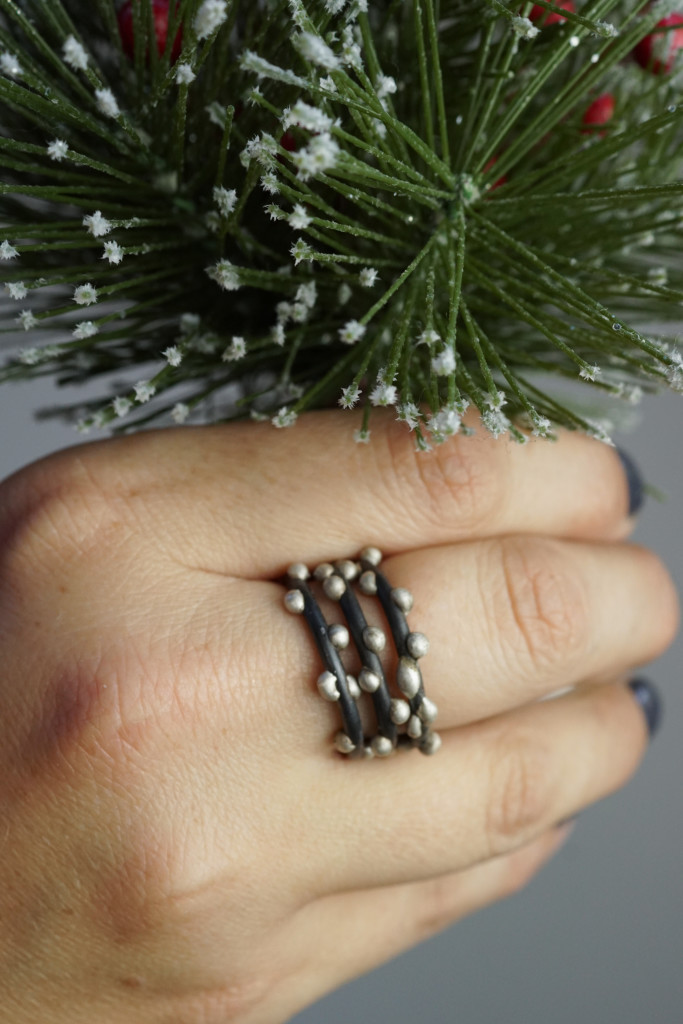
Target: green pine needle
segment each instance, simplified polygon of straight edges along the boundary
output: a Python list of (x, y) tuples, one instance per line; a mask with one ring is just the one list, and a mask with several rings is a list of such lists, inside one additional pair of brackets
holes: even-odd
[[(683, 358), (672, 338), (651, 335), (650, 323), (676, 323), (683, 299), (681, 150), (683, 117), (676, 66), (664, 69), (673, 30), (656, 37), (648, 67), (634, 59), (637, 46), (673, 8), (668, 1), (590, 0), (576, 13), (549, 2), (445, 0), (184, 0), (169, 3), (166, 35), (158, 38), (152, 0), (132, 0), (132, 37), (119, 33), (120, 0), (0, 0), (0, 98), (5, 109), (0, 137), (1, 257), (8, 300), (3, 334), (24, 330), (32, 342), (5, 358), (0, 382), (53, 374), (61, 385), (117, 374), (119, 384), (101, 399), (50, 409), (86, 432), (96, 426), (120, 434), (164, 421), (266, 419), (285, 428), (306, 408), (365, 405), (357, 442), (369, 440), (372, 407), (392, 405), (423, 451), (461, 430), (464, 411), (474, 404), (489, 432), (525, 443), (530, 434), (553, 438), (553, 425), (582, 430), (611, 444), (609, 419), (583, 416), (529, 379), (536, 372), (583, 381), (595, 394), (632, 403), (663, 385), (683, 392)], [(135, 368), (139, 381), (121, 392), (120, 374)], [(595, 119), (592, 104), (608, 97), (609, 113)]]

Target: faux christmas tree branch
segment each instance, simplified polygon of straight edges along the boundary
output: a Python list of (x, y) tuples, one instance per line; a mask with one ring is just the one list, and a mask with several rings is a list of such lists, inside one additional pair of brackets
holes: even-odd
[(100, 0), (85, 9), (69, 0), (0, 0), (0, 94), (6, 110), (0, 136), (0, 163), (6, 292), (19, 305), (2, 332), (30, 331), (36, 342), (7, 357), (0, 381), (50, 374), (65, 385), (144, 366), (147, 376), (100, 399), (43, 411), (72, 419), (83, 432), (97, 426), (121, 433), (164, 420), (270, 418), (277, 427), (291, 426), (306, 407), (365, 405), (357, 442), (369, 440), (372, 407), (392, 405), (423, 451), (461, 430), (465, 408), (475, 404), (493, 436), (553, 436), (553, 424), (580, 429), (611, 443), (609, 421), (588, 419), (527, 379), (534, 370), (583, 381), (603, 395), (632, 402), (663, 385), (683, 391), (683, 359), (672, 338), (651, 335), (648, 324), (676, 320), (683, 292), (678, 242), (683, 211), (676, 59), (683, 46), (683, 15), (662, 0), (631, 6), (612, 0), (519, 3), (422, 0), (368, 3), (364, 0)]

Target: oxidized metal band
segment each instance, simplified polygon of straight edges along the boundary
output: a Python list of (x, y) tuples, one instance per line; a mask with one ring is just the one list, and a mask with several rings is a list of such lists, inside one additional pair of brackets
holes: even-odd
[[(288, 568), (285, 578), (288, 590), (284, 598), (285, 607), (294, 614), (302, 614), (308, 623), (325, 668), (317, 679), (318, 692), (326, 701), (339, 703), (345, 728), (335, 734), (334, 747), (341, 753), (353, 758), (386, 757), (396, 750), (416, 747), (424, 754), (433, 755), (441, 746), (441, 737), (431, 728), (437, 714), (436, 705), (425, 696), (419, 661), (429, 650), (429, 642), (424, 634), (410, 631), (406, 618), (413, 605), (412, 593), (403, 588), (393, 588), (379, 569), (383, 554), (375, 547), (365, 547), (356, 561), (348, 560), (321, 563), (312, 572), (302, 563), (295, 563)], [(354, 588), (354, 582), (363, 594), (377, 597), (381, 603), (397, 653), (396, 685), (400, 695), (391, 696), (380, 654), (385, 650), (387, 637), (384, 630), (368, 624)], [(372, 696), (377, 722), (377, 733), (371, 737), (364, 736), (357, 703), (364, 691)], [(339, 603), (347, 624), (326, 622), (312, 588), (315, 583), (320, 584), (326, 597)], [(357, 678), (346, 671), (340, 654), (353, 639), (362, 666)]]

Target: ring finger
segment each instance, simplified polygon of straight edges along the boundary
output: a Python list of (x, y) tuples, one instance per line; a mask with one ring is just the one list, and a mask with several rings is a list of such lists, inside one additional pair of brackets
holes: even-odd
[[(407, 615), (411, 630), (425, 633), (431, 646), (421, 665), (426, 694), (438, 706), (437, 730), (447, 729), (503, 712), (584, 680), (606, 679), (658, 657), (674, 639), (678, 624), (678, 601), (674, 585), (662, 562), (648, 549), (628, 544), (589, 543), (536, 536), (509, 536), (429, 548), (388, 558), (380, 567), (392, 585), (409, 589), (414, 597), (414, 609)], [(280, 693), (278, 712), (294, 729), (301, 713), (303, 691), (332, 727), (339, 726), (339, 707), (321, 702), (314, 682), (321, 670), (318, 652), (301, 618), (279, 614), (279, 674), (286, 682)], [(389, 631), (378, 599), (359, 595), (368, 622)], [(394, 684), (396, 657), (390, 641), (382, 658), (391, 695), (400, 696)], [(319, 593), (321, 607), (329, 624), (346, 621), (339, 606)], [(341, 656), (348, 671), (356, 675), (362, 665), (352, 644)], [(358, 708), (371, 730), (374, 722), (370, 698), (363, 697)], [(322, 726), (315, 739), (327, 745), (329, 736)], [(272, 599), (283, 601), (276, 589)]]

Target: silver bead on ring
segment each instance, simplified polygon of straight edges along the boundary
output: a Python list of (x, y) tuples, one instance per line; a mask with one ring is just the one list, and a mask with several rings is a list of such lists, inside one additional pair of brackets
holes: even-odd
[(350, 696), (354, 701), (360, 699), (362, 692), (357, 680), (353, 675), (347, 674), (347, 680)]
[(377, 586), (375, 573), (369, 570), (367, 570), (360, 575), (359, 582), (359, 586), (362, 592), (367, 595), (372, 596), (377, 593)]
[(424, 743), (420, 745), (420, 750), (427, 755), (433, 755), (439, 750), (442, 744), (442, 740), (440, 734), (433, 732), (429, 734)]
[(422, 721), (428, 724), (434, 721), (437, 715), (438, 711), (436, 704), (427, 697), (423, 697), (422, 701), (417, 712)]
[(337, 684), (337, 677), (332, 673), (326, 670), (318, 676), (317, 685), (320, 694), (326, 701), (334, 702), (340, 700), (340, 695)]
[(417, 715), (411, 715), (407, 727), (407, 733), (411, 738), (416, 739), (422, 735), (422, 723), (420, 719)]
[(393, 751), (393, 744), (388, 738), (377, 734), (371, 741), (371, 746), (376, 756), (383, 757), (389, 756)]
[(413, 596), (411, 592), (404, 588), (394, 588), (391, 592), (391, 598), (396, 606), (405, 613), (411, 611), (413, 606)]
[(323, 584), (323, 589), (327, 597), (333, 600), (339, 600), (346, 590), (346, 583), (343, 578), (335, 574), (333, 574), (324, 579)]
[(347, 627), (342, 624), (331, 624), (328, 629), (328, 635), (333, 646), (339, 650), (347, 648), (350, 641), (349, 633)]
[(361, 690), (370, 693), (376, 692), (380, 685), (380, 676), (366, 667), (363, 667), (360, 672), (358, 678), (358, 682)]
[(413, 659), (405, 656), (400, 658), (396, 676), (397, 680), (397, 684), (401, 692), (410, 699), (416, 696), (419, 690), (421, 682), (421, 676), (417, 665)]
[(375, 566), (379, 566), (382, 560), (382, 552), (377, 547), (371, 546), (367, 546), (361, 550), (360, 556), (361, 560), (365, 560)]
[(336, 733), (334, 740), (335, 748), (342, 753), (347, 754), (355, 750), (355, 746), (348, 735), (347, 735), (341, 730)]
[(301, 614), (304, 610), (305, 604), (304, 597), (301, 591), (296, 589), (287, 592), (284, 599), (285, 606), (290, 613), (297, 614)]
[(289, 566), (287, 570), (287, 575), (293, 579), (304, 581), (308, 579), (310, 575), (308, 568), (304, 563), (298, 562)]
[(411, 716), (410, 706), (407, 701), (397, 698), (393, 698), (391, 701), (391, 719), (395, 724), (400, 725), (405, 724)]
[(428, 653), (430, 645), (428, 639), (423, 633), (417, 632), (411, 632), (406, 639), (406, 647), (410, 655), (416, 660), (424, 656)]
[(363, 640), (367, 648), (374, 653), (379, 654), (385, 649), (386, 643), (386, 636), (382, 629), (378, 627), (368, 626), (363, 631)]
[(357, 566), (355, 562), (345, 559), (335, 563), (335, 568), (347, 581), (351, 581), (355, 579), (357, 575)]

